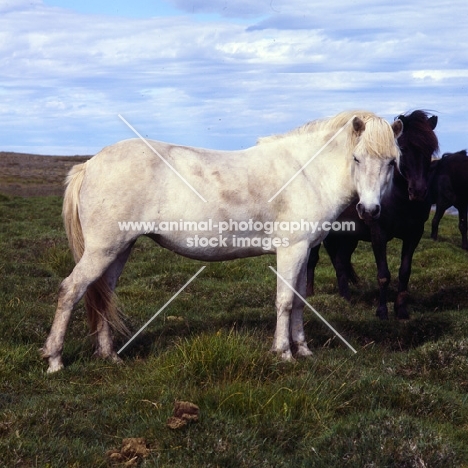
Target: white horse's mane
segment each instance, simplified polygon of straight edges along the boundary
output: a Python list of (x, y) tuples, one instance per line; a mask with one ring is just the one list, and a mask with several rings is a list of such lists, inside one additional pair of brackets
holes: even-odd
[[(395, 148), (394, 141), (394, 133), (389, 123), (384, 119), (369, 111), (361, 110), (352, 110), (342, 112), (332, 117), (328, 118), (318, 119), (307, 123), (286, 133), (262, 137), (257, 140), (257, 146), (287, 138), (308, 135), (316, 131), (325, 130), (332, 132), (336, 132), (350, 121), (354, 117), (358, 117), (365, 123), (366, 129), (372, 131), (364, 131), (359, 143), (365, 146), (367, 153), (373, 156), (384, 158), (390, 156), (399, 157), (399, 154), (389, 155), (387, 152), (389, 148)], [(358, 142), (353, 138), (349, 143), (354, 147)], [(368, 137), (372, 134), (372, 139)]]

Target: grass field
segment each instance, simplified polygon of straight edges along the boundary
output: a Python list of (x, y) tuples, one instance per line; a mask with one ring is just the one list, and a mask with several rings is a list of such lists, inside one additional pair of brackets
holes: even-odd
[[(434, 242), (425, 235), (415, 255), (411, 285), (411, 320), (380, 322), (374, 316), (377, 296), (376, 273), (369, 244), (360, 244), (353, 261), (362, 281), (352, 288), (352, 303), (346, 303), (337, 296), (334, 273), (324, 252), (317, 270), (316, 294), (310, 301), (359, 352), (354, 356), (313, 314), (306, 311), (306, 331), (314, 357), (288, 365), (269, 353), (275, 326), (275, 277), (267, 266), (276, 264), (273, 256), (208, 265), (201, 275), (123, 352), (124, 365), (119, 366), (93, 359), (83, 306), (77, 307), (64, 346), (65, 371), (46, 376), (46, 365), (39, 357), (38, 350), (43, 344), (52, 321), (59, 284), (73, 267), (60, 217), (61, 197), (24, 198), (0, 195), (0, 467), (95, 467), (118, 466), (178, 467), (468, 467), (468, 254), (461, 250), (456, 218), (446, 216), (441, 223), (440, 242)], [(200, 263), (175, 256), (143, 238), (137, 244), (116, 290), (133, 331), (138, 329), (201, 267)], [(199, 421), (177, 430), (166, 427), (176, 400), (190, 401), (200, 407)], [(120, 451), (124, 438), (143, 438), (145, 450), (114, 457), (109, 451)], [(391, 271), (395, 279), (398, 270), (399, 240), (389, 245)], [(393, 280), (391, 298), (395, 297)]]

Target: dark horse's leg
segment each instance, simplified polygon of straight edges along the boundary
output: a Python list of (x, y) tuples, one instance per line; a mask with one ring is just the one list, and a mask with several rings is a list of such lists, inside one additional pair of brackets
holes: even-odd
[(307, 268), (307, 280), (306, 297), (314, 295), (314, 287), (315, 269), (319, 259), (320, 243), (316, 247), (311, 248), (308, 259)]
[(335, 269), (340, 295), (344, 298), (349, 301), (351, 297), (349, 289), (349, 281), (354, 283), (358, 280), (351, 263), (351, 257), (357, 246), (359, 241), (356, 237), (348, 236), (344, 235), (340, 236), (334, 236), (330, 235), (324, 241), (324, 245)]
[(438, 228), (440, 221), (442, 218), (446, 210), (451, 206), (451, 202), (444, 200), (442, 201), (438, 201), (437, 205), (436, 206), (436, 211), (433, 218), (431, 226), (432, 227), (431, 232), (431, 237), (433, 240), (437, 240), (438, 236)]
[(468, 250), (467, 228), (468, 228), (467, 221), (467, 215), (468, 207), (467, 203), (461, 203), (456, 206), (456, 207), (459, 213), (459, 228), (462, 238), (462, 247), (463, 249)]
[[(337, 238), (331, 236), (325, 239), (324, 244), (326, 248), (336, 272), (340, 295), (350, 301), (350, 294), (348, 284), (350, 280), (354, 283), (358, 280), (351, 263), (351, 257), (358, 243), (358, 239), (347, 238), (343, 237)], [(314, 295), (314, 285), (315, 269), (319, 259), (319, 255), (320, 245), (311, 249), (308, 260), (307, 269), (307, 296)]]
[(388, 240), (384, 230), (380, 227), (379, 223), (372, 223), (371, 228), (371, 234), (372, 246), (377, 268), (377, 276), (379, 287), (379, 304), (375, 315), (382, 320), (388, 320), (387, 296), (388, 286), (389, 286), (391, 277), (387, 261), (387, 249), (386, 249)]
[(445, 175), (440, 176), (436, 184), (437, 194), (436, 211), (434, 217), (432, 221), (431, 238), (437, 241), (438, 233), (438, 227), (441, 220), (446, 210), (452, 206), (456, 201), (456, 197), (454, 192), (449, 178)]
[(421, 229), (412, 230), (409, 236), (403, 239), (403, 242), (401, 256), (401, 262), (399, 271), (398, 294), (394, 306), (395, 316), (399, 319), (409, 319), (409, 314), (407, 309), (408, 289), (408, 285), (411, 272), (412, 259), (415, 250), (423, 234), (424, 227)]

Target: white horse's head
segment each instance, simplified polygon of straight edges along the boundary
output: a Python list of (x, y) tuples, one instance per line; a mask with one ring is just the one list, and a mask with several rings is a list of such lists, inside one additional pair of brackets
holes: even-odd
[(352, 122), (354, 136), (356, 137), (355, 144), (352, 154), (353, 176), (355, 185), (359, 199), (356, 209), (361, 219), (369, 220), (376, 219), (380, 216), (380, 201), (386, 190), (390, 185), (393, 173), (393, 167), (399, 163), (400, 151), (396, 140), (401, 134), (403, 130), (403, 123), (398, 119), (391, 125), (383, 119), (374, 115), (368, 115), (364, 116), (356, 116)]

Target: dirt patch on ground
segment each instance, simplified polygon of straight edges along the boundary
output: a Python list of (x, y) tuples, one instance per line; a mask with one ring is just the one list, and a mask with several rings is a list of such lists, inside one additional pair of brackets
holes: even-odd
[(145, 439), (143, 438), (127, 438), (122, 440), (122, 447), (119, 449), (115, 449), (111, 450), (106, 453), (108, 459), (112, 465), (118, 464), (119, 466), (132, 467), (137, 466), (142, 460), (142, 459), (147, 457), (151, 450), (149, 449)]
[(167, 426), (172, 429), (179, 429), (186, 426), (192, 422), (198, 422), (199, 418), (199, 407), (191, 402), (181, 401), (176, 401), (174, 405), (174, 409), (173, 416), (170, 417), (167, 422)]
[(10, 195), (27, 197), (34, 196), (63, 195), (64, 188), (63, 184), (66, 176), (71, 167), (87, 160), (92, 156), (47, 156), (8, 152), (0, 152), (0, 193)]

